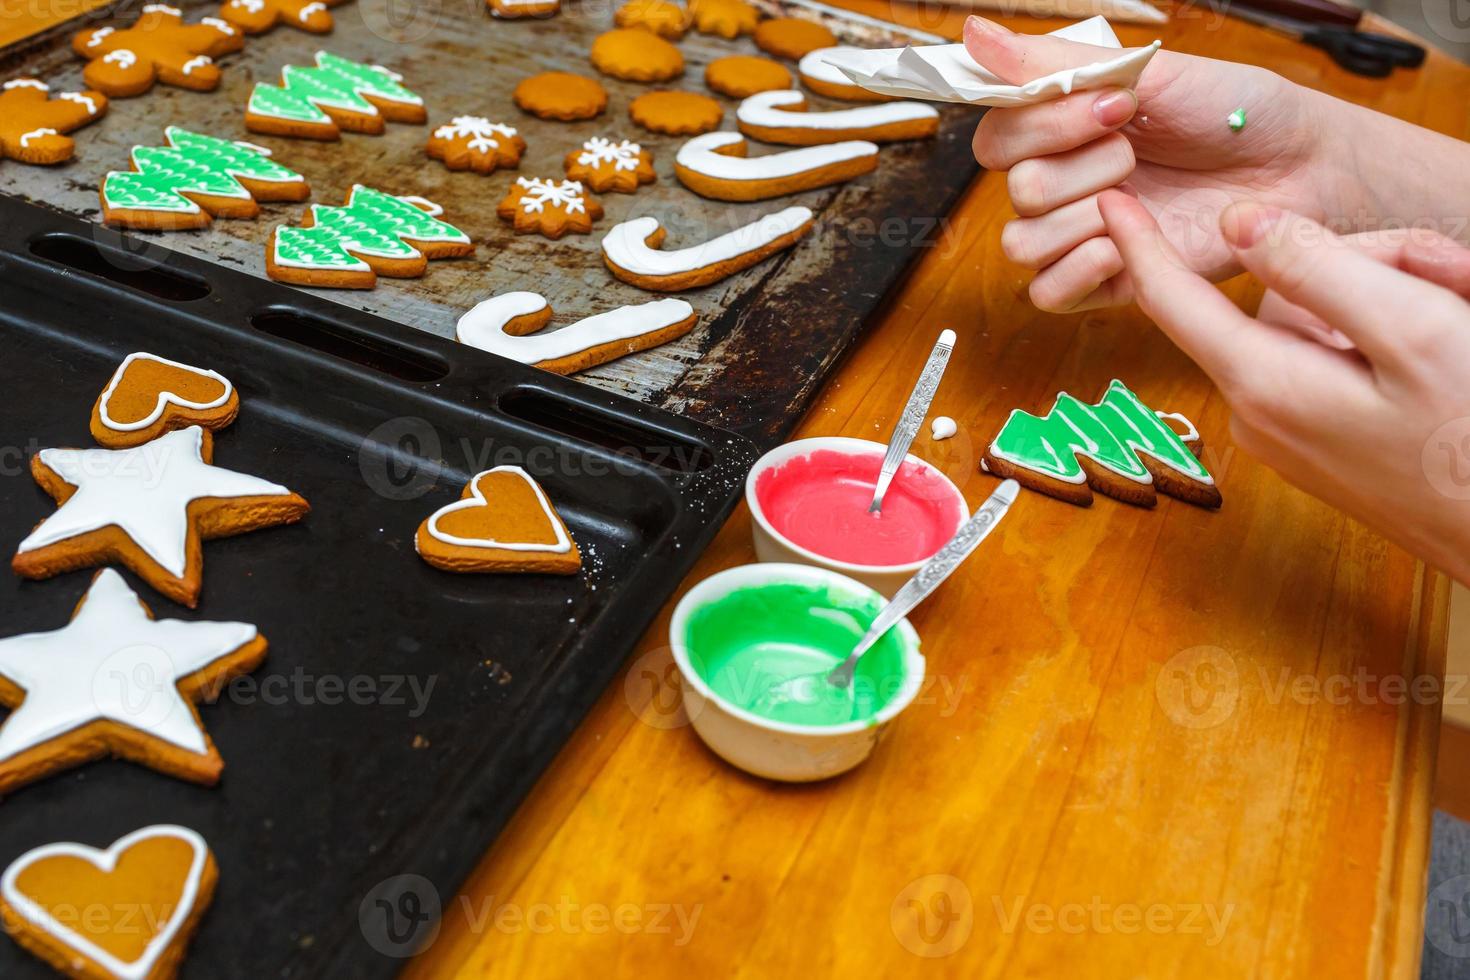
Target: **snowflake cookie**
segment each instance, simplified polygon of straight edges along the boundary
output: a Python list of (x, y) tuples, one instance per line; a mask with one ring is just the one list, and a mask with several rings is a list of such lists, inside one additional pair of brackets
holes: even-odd
[(184, 24), (180, 9), (162, 4), (146, 4), (134, 26), (123, 29), (106, 26), (82, 31), (73, 37), (73, 51), (89, 61), (83, 76), (89, 86), (109, 96), (122, 98), (140, 95), (151, 89), (155, 82), (196, 91), (213, 91), (219, 84), (221, 75), (213, 59), (243, 49), (244, 37), (238, 29), (217, 17), (206, 17), (196, 24)]
[(652, 154), (637, 143), (625, 139), (617, 142), (603, 137), (593, 137), (582, 144), (581, 148), (568, 153), (565, 159), (565, 170), (569, 179), (584, 183), (597, 193), (609, 192), (634, 193), (640, 185), (654, 182), (655, 175), (652, 165)]
[(440, 160), (449, 170), (472, 170), (481, 174), (490, 174), (498, 168), (513, 168), (517, 166), (526, 147), (526, 142), (513, 127), (493, 122), (482, 116), (455, 116), (450, 122), (435, 129), (427, 142), (426, 151), (429, 157)]
[(568, 232), (583, 234), (590, 233), (593, 222), (602, 217), (603, 208), (596, 200), (587, 195), (580, 181), (531, 178), (520, 177), (497, 207), (498, 217), (512, 224), (517, 234), (539, 233), (550, 239), (558, 239)]

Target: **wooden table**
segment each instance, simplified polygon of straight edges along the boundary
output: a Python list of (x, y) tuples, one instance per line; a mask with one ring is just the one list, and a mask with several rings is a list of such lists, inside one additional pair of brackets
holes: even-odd
[[(736, 772), (704, 748), (679, 714), (663, 611), (618, 683), (609, 689), (457, 898), (447, 900), (441, 936), (407, 971), (413, 977), (750, 976), (1417, 976), (1438, 712), (1437, 698), (1404, 698), (1395, 678), (1440, 678), (1449, 588), (1442, 576), (1284, 482), (1230, 445), (1227, 410), (1207, 379), (1135, 310), (1060, 316), (1037, 313), (1026, 300), (1027, 274), (1000, 255), (999, 230), (1010, 214), (1001, 177), (981, 177), (799, 433), (884, 437), (939, 328), (953, 326), (962, 338), (935, 410), (957, 419), (961, 435), (917, 450), (944, 466), (974, 505), (994, 486), (976, 471), (980, 450), (1011, 408), (1044, 409), (1059, 388), (1089, 396), (1120, 376), (1157, 408), (1187, 413), (1199, 423), (1227, 502), (1218, 514), (1167, 501), (1151, 512), (1101, 499), (1089, 512), (1028, 493), (981, 556), (916, 615), (932, 681), (859, 771), (817, 786), (776, 786)], [(1161, 37), (1170, 49), (1235, 57), (1460, 138), (1470, 137), (1464, 98), (1470, 69), (1434, 53), (1422, 70), (1375, 82), (1340, 72), (1320, 53), (1203, 8), (1160, 28), (1120, 28), (1125, 45)], [(737, 512), (685, 586), (753, 558), (746, 512)], [(75, 13), (87, 0), (53, 0), (55, 7), (0, 0), (0, 43)], [(865, 0), (852, 7), (957, 37), (962, 15)], [(1013, 20), (1017, 30), (1051, 30), (1059, 23)], [(1230, 294), (1254, 303), (1251, 285), (1236, 280)]]

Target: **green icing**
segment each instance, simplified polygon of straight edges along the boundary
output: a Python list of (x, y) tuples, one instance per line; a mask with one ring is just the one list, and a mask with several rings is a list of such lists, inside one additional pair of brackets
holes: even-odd
[(1113, 472), (1142, 484), (1153, 481), (1138, 455), (1143, 452), (1184, 475), (1203, 483), (1213, 483), (1213, 479), (1180, 437), (1120, 381), (1114, 379), (1099, 404), (1089, 406), (1064, 393), (1059, 395), (1050, 413), (1040, 418), (1016, 409), (989, 449), (994, 456), (1062, 481), (1078, 484), (1085, 482), (1085, 474), (1076, 457), (1085, 456)]
[(191, 132), (177, 127), (166, 129), (168, 145), (160, 147), (135, 147), (132, 154), (135, 171), (117, 171), (108, 173), (101, 192), (109, 207), (116, 208), (188, 213), (197, 213), (199, 206), (183, 195), (187, 193), (242, 199), (250, 197), (250, 192), (236, 178), (281, 183), (301, 181), (301, 175), (275, 162), (257, 149), (238, 143)]
[(369, 115), (378, 115), (378, 109), (363, 96), (372, 96), (395, 102), (421, 104), (421, 98), (398, 83), (394, 74), (381, 67), (363, 64), (323, 51), (316, 54), (317, 67), (286, 66), (282, 71), (282, 85), (257, 83), (247, 104), (250, 113), (306, 123), (331, 123), (330, 117), (319, 107), (334, 108)]
[(769, 698), (770, 691), (788, 680), (831, 670), (849, 654), (884, 605), (879, 597), (814, 585), (778, 583), (738, 589), (696, 609), (686, 624), (684, 642), (694, 669), (720, 698), (745, 710), (780, 722), (819, 727), (872, 719), (900, 693), (906, 674), (906, 641), (897, 629), (889, 631), (858, 663), (853, 686), (845, 692), (824, 683), (814, 688), (815, 697), (791, 700)]
[(283, 265), (328, 270), (360, 270), (368, 266), (351, 253), (356, 253), (391, 259), (415, 258), (420, 252), (405, 240), (444, 242), (469, 242), (464, 233), (398, 197), (358, 185), (353, 188), (347, 204), (341, 207), (312, 205), (313, 226), (309, 227), (280, 227), (275, 234), (275, 260)]

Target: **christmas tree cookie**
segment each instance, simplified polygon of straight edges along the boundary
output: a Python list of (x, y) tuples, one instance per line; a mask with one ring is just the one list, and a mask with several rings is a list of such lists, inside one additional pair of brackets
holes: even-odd
[(213, 59), (243, 49), (244, 38), (240, 31), (220, 18), (206, 17), (196, 24), (184, 24), (180, 9), (162, 4), (146, 4), (134, 26), (120, 30), (107, 25), (78, 33), (73, 39), (73, 51), (90, 62), (83, 72), (87, 84), (109, 96), (121, 98), (140, 95), (150, 90), (156, 82), (195, 91), (212, 91), (219, 85), (221, 74)]
[(379, 275), (399, 278), (423, 276), (428, 260), (471, 255), (475, 246), (465, 233), (438, 218), (443, 209), (421, 198), (396, 196), (355, 184), (342, 207), (313, 204), (299, 227), (279, 226), (267, 244), (266, 269), (271, 278), (296, 285), (341, 288), (373, 288)]
[(110, 225), (155, 230), (167, 230), (204, 227), (215, 217), (254, 218), (260, 211), (257, 201), (300, 201), (309, 197), (310, 189), (302, 175), (270, 159), (270, 150), (248, 143), (220, 139), (171, 126), (165, 131), (166, 145), (160, 147), (136, 146), (131, 152), (132, 171), (112, 171), (105, 178), (99, 191), (104, 222)]
[(427, 117), (422, 98), (401, 85), (402, 76), (384, 67), (359, 63), (321, 50), (316, 55), (316, 67), (285, 66), (280, 85), (257, 83), (247, 103), (246, 126), (253, 132), (330, 141), (339, 140), (341, 131), (380, 135), (385, 129), (385, 120), (408, 123), (423, 123)]
[(35, 78), (15, 78), (0, 85), (0, 158), (8, 157), (23, 163), (41, 165), (59, 164), (73, 158), (74, 142), (66, 134), (101, 118), (107, 111), (108, 102), (103, 94), (93, 91), (60, 93), (54, 98), (50, 97), (49, 86)]
[[(984, 455), (982, 465), (986, 471), (1000, 477), (1013, 478), (1026, 487), (1084, 507), (1092, 504), (1092, 490), (1135, 505), (1154, 507), (1156, 491), (1205, 507), (1219, 507), (1223, 501), (1213, 478), (1196, 457), (1201, 445), (1197, 428), (1181, 415), (1151, 411), (1121, 381), (1113, 380), (1099, 403), (1090, 406), (1067, 394), (1059, 394), (1051, 411), (1041, 418), (1015, 409)], [(1166, 422), (1173, 421), (1186, 431), (1180, 435)]]

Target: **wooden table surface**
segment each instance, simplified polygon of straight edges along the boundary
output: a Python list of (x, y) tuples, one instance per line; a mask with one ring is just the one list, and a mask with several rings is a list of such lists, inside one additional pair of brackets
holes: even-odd
[[(530, 796), (458, 898), (445, 897), (444, 929), (408, 972), (412, 977), (785, 976), (1417, 976), (1438, 712), (1436, 697), (1404, 697), (1396, 680), (1441, 676), (1449, 587), (1438, 573), (1284, 482), (1230, 444), (1227, 409), (1204, 376), (1134, 309), (1062, 317), (1039, 313), (1026, 301), (1027, 274), (1000, 255), (999, 230), (1010, 214), (1001, 176), (983, 175), (848, 363), (827, 389), (798, 434), (885, 437), (938, 330), (953, 326), (961, 338), (935, 409), (959, 422), (959, 436), (915, 449), (947, 470), (975, 505), (995, 484), (976, 470), (981, 448), (1014, 406), (1043, 411), (1060, 388), (1090, 397), (1116, 375), (1154, 406), (1196, 419), (1227, 502), (1218, 514), (1165, 500), (1152, 512), (1102, 499), (1089, 511), (1025, 493), (1000, 534), (913, 618), (924, 642), (931, 681), (861, 769), (822, 785), (780, 786), (742, 775), (704, 748), (679, 712), (663, 612), (633, 657)], [(1342, 73), (1319, 52), (1219, 15), (1206, 5), (1159, 28), (1120, 28), (1125, 45), (1160, 37), (1171, 49), (1240, 59), (1454, 136), (1470, 138), (1470, 69), (1434, 52), (1422, 69), (1377, 82)], [(86, 0), (0, 0), (0, 43), (75, 13)], [(754, 558), (742, 508), (684, 585)], [(868, 0), (844, 0), (857, 9), (957, 37), (962, 15)], [(1246, 281), (1227, 287), (1244, 304), (1258, 298)], [(1017, 30), (1050, 30), (1059, 23), (1013, 19)]]

